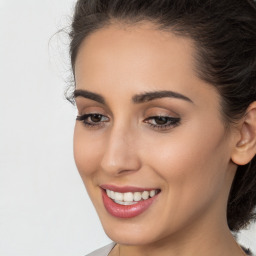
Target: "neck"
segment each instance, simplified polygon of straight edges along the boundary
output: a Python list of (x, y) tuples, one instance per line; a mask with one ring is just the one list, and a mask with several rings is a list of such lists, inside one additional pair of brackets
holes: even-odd
[(114, 255), (123, 256), (133, 255), (134, 256), (149, 256), (153, 255), (164, 256), (195, 256), (193, 255), (202, 256), (224, 256), (244, 256), (245, 254), (242, 250), (238, 245), (229, 230), (227, 225), (212, 223), (211, 225), (201, 226), (195, 230), (193, 227), (187, 227), (182, 234), (174, 234), (171, 236), (153, 243), (145, 245), (118, 245)]

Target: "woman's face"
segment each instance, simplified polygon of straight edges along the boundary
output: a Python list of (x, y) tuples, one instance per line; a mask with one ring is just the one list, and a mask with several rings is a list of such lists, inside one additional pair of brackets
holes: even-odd
[[(214, 88), (198, 78), (193, 56), (195, 52), (192, 41), (187, 38), (178, 37), (171, 33), (155, 30), (148, 22), (143, 25), (130, 27), (112, 26), (97, 31), (86, 38), (80, 48), (75, 65), (76, 91), (75, 95), (79, 118), (76, 123), (74, 135), (74, 154), (77, 167), (106, 232), (113, 241), (128, 244), (148, 244), (158, 242), (171, 236), (198, 229), (202, 231), (207, 228), (208, 232), (215, 226), (226, 224), (226, 203), (230, 187), (236, 168), (230, 159), (233, 143), (231, 133), (226, 133), (221, 117), (218, 93)], [(114, 197), (116, 203), (108, 197)]]

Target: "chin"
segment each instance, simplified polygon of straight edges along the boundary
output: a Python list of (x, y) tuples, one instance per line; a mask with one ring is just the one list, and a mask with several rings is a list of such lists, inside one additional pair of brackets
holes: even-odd
[(135, 246), (142, 245), (147, 245), (155, 242), (158, 240), (157, 237), (153, 236), (155, 234), (152, 232), (149, 234), (147, 234), (142, 230), (138, 232), (131, 230), (132, 229), (126, 230), (115, 229), (109, 230), (105, 229), (105, 232), (109, 238), (119, 244)]
[[(143, 216), (140, 216), (140, 218), (122, 219), (115, 218), (111, 216), (105, 217), (104, 218), (100, 218), (103, 228), (107, 236), (113, 241), (119, 244), (135, 246), (152, 244), (164, 238), (167, 235), (163, 231), (165, 228), (155, 221), (151, 222), (151, 226), (148, 221), (143, 221)], [(168, 231), (170, 234), (170, 228)]]

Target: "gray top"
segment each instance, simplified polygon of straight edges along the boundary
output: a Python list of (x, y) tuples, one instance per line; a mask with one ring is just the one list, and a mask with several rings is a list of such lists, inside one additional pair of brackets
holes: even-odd
[[(86, 255), (87, 256), (108, 256), (108, 255), (112, 249), (113, 249), (116, 244), (117, 243), (113, 242), (112, 243), (107, 245), (92, 252)], [(242, 246), (241, 246), (242, 248), (248, 256), (255, 256), (250, 252), (251, 251), (247, 249)]]
[(92, 252), (86, 255), (87, 256), (107, 256), (114, 247), (116, 244), (117, 243), (113, 242), (112, 243), (107, 245)]

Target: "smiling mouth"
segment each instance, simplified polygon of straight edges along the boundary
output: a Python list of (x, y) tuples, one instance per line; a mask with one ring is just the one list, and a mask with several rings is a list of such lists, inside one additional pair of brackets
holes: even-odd
[(153, 197), (160, 193), (160, 189), (145, 190), (141, 192), (127, 192), (123, 193), (119, 192), (116, 192), (112, 190), (107, 189), (105, 190), (107, 195), (110, 199), (111, 199), (116, 203), (120, 205), (131, 205), (139, 203), (141, 201), (143, 201)]
[(118, 187), (110, 185), (101, 185), (102, 193), (102, 198), (104, 206), (108, 213), (115, 217), (122, 218), (132, 218), (137, 216), (141, 214), (147, 210), (157, 199), (161, 191), (160, 189), (150, 189), (131, 187)]

